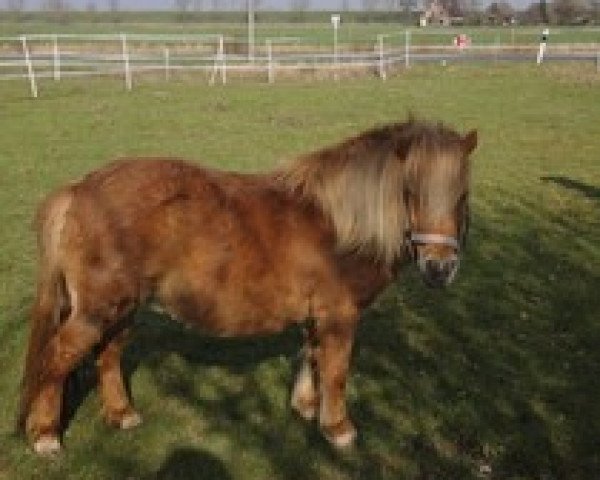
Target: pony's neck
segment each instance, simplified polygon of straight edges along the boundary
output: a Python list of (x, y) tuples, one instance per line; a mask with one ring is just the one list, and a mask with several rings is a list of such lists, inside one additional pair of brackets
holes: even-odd
[(396, 156), (393, 150), (378, 149), (355, 139), (351, 140), (301, 157), (280, 173), (280, 177), (289, 190), (303, 199), (312, 201), (330, 220), (336, 236), (338, 248), (345, 252), (351, 251), (371, 256), (389, 266), (403, 251), (405, 212), (402, 196), (403, 164)]

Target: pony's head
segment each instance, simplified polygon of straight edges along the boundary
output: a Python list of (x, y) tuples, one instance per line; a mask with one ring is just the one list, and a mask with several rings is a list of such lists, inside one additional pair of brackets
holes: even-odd
[(426, 283), (433, 287), (442, 287), (452, 282), (458, 269), (461, 250), (465, 242), (469, 219), (469, 156), (477, 146), (477, 132), (474, 130), (463, 136), (442, 126), (437, 126), (424, 129), (413, 138), (408, 151), (405, 165), (404, 200), (407, 226), (406, 241), (409, 249)]
[(392, 266), (405, 256), (408, 247), (429, 285), (442, 286), (451, 282), (457, 270), (460, 251), (466, 232), (468, 217), (469, 156), (477, 144), (477, 132), (473, 131), (463, 136), (442, 125), (420, 122), (410, 118), (408, 122), (393, 124), (373, 129), (346, 140), (341, 143), (304, 156), (279, 173), (279, 177), (291, 191), (315, 202), (326, 214), (333, 226), (339, 251), (363, 254), (372, 257), (384, 265)]

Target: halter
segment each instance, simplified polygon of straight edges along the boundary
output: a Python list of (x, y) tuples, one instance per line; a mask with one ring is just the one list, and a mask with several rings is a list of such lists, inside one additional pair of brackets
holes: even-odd
[(405, 237), (410, 254), (413, 258), (416, 258), (416, 246), (421, 245), (443, 245), (454, 249), (455, 253), (459, 253), (461, 249), (465, 244), (466, 236), (469, 226), (469, 215), (468, 204), (466, 204), (466, 209), (459, 231), (458, 236), (459, 237), (433, 233), (414, 233), (412, 230), (412, 226), (408, 220), (407, 221), (405, 233)]
[(455, 237), (446, 235), (426, 233), (414, 233), (410, 232), (407, 232), (407, 236), (412, 246), (413, 245), (425, 245), (429, 244), (442, 245), (450, 247), (458, 251), (460, 250), (460, 243)]

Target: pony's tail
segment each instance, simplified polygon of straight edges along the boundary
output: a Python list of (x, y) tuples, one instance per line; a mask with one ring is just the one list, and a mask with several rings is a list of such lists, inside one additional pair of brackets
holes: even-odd
[(36, 219), (36, 228), (38, 236), (38, 245), (40, 256), (40, 262), (36, 295), (30, 317), (30, 332), (23, 376), (21, 386), (21, 394), (16, 426), (18, 431), (24, 431), (33, 401), (43, 379), (44, 366), (44, 352), (49, 342), (56, 331), (66, 313), (70, 308), (64, 274), (60, 266), (59, 257), (60, 238), (65, 222), (66, 211), (71, 199), (62, 193), (51, 197), (39, 209)]

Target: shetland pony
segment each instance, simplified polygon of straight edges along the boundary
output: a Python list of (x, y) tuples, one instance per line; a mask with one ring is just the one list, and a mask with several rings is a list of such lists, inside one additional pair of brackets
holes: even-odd
[(157, 301), (171, 316), (213, 335), (234, 336), (277, 332), (294, 323), (304, 324), (306, 332), (302, 361), (291, 396), (291, 405), (305, 420), (317, 417), (322, 433), (336, 448), (351, 445), (357, 433), (346, 411), (344, 392), (354, 335), (360, 313), (398, 274), (406, 259), (413, 258), (428, 285), (440, 287), (453, 281), (468, 220), (469, 156), (478, 143), (476, 130), (463, 136), (442, 125), (410, 121), (372, 129), (338, 144), (300, 157), (290, 164), (267, 173), (245, 174), (214, 170), (167, 158), (125, 159), (112, 163), (51, 194), (40, 206), (36, 221), (39, 250), (39, 273), (22, 387), (19, 421), (37, 454), (49, 454), (60, 450), (59, 429), (64, 380), (92, 348), (98, 348), (97, 369), (104, 415), (108, 423), (125, 430), (142, 422), (127, 396), (119, 361), (130, 328), (127, 319), (140, 305)]

